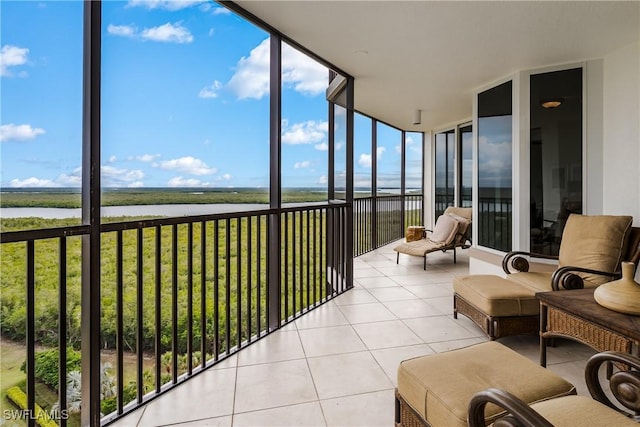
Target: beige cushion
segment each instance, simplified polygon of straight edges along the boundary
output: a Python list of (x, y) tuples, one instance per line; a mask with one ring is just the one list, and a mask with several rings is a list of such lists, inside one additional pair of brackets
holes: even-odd
[(535, 292), (529, 289), (495, 275), (470, 275), (454, 277), (453, 286), (454, 292), (489, 316), (497, 317), (538, 315), (539, 311), (539, 303), (535, 296)]
[(592, 427), (633, 426), (638, 427), (637, 423), (618, 412), (586, 396), (567, 396), (534, 404), (529, 406), (545, 418), (552, 424), (556, 426), (587, 426)]
[(445, 208), (444, 214), (454, 214), (470, 220), (472, 219), (472, 208), (454, 207), (450, 207)]
[(445, 245), (442, 243), (434, 242), (429, 239), (420, 239), (420, 240), (403, 243), (393, 248), (395, 251), (401, 253), (405, 254), (423, 257), (426, 253), (432, 252)]
[[(568, 266), (575, 266), (609, 272), (613, 272), (618, 269), (625, 244), (626, 238), (631, 228), (633, 219), (631, 216), (615, 216), (599, 215), (593, 216), (570, 214), (563, 232), (559, 256), (559, 267)], [(579, 273), (584, 279), (597, 284), (605, 283), (611, 279), (602, 276)]]
[[(575, 388), (564, 379), (498, 342), (491, 341), (443, 353), (424, 356), (403, 361), (398, 368), (398, 391), (407, 403), (427, 420), (431, 426), (467, 427), (467, 409), (469, 401), (475, 393), (493, 387), (505, 390), (527, 403), (531, 403), (575, 393)], [(499, 409), (493, 405), (488, 405), (486, 414), (491, 421), (497, 417)]]
[(432, 233), (428, 238), (434, 242), (437, 242), (445, 244), (450, 244), (454, 239), (458, 230), (459, 224), (454, 218), (448, 215), (441, 215), (436, 222), (436, 224)]
[(456, 237), (457, 239), (464, 238), (471, 223), (471, 220), (462, 216), (458, 215), (454, 213), (449, 213), (445, 215), (452, 217), (458, 222), (458, 228), (457, 233), (458, 233)]

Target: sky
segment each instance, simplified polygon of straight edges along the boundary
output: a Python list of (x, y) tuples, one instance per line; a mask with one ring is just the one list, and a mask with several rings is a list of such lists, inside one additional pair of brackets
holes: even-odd
[[(269, 34), (211, 1), (132, 0), (128, 1), (104, 1), (102, 13), (101, 173), (102, 187), (269, 187)], [(82, 1), (1, 1), (0, 6), (1, 23), (0, 44), (0, 137), (0, 187), (78, 187), (81, 183), (82, 118)], [(328, 162), (328, 104), (325, 98), (329, 69), (286, 44), (282, 51), (282, 187), (316, 187), (326, 189)], [(379, 123), (378, 136), (378, 186), (399, 187), (401, 132)], [(371, 186), (371, 144), (356, 143), (354, 157), (357, 186)], [(340, 110), (336, 119), (336, 182), (345, 181), (345, 110)], [(407, 134), (409, 176), (419, 180), (421, 155), (420, 134)], [(356, 121), (355, 135), (370, 133), (371, 120), (362, 117)]]

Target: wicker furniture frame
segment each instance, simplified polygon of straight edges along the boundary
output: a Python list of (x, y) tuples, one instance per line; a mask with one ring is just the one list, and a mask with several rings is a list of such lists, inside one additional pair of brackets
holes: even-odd
[(408, 404), (400, 394), (397, 388), (395, 390), (395, 421), (394, 423), (395, 427), (432, 427), (429, 423)]
[(640, 317), (616, 312), (600, 306), (593, 298), (594, 289), (578, 290), (554, 293), (543, 293), (535, 294), (541, 303), (540, 344), (540, 362), (542, 366), (546, 366), (546, 353), (547, 341), (555, 337), (569, 338), (583, 343), (593, 348), (597, 351), (614, 351), (626, 353), (631, 353), (634, 343), (640, 343)]
[(453, 309), (454, 320), (458, 318), (458, 312), (466, 316), (482, 329), (491, 340), (495, 340), (505, 336), (516, 335), (538, 335), (540, 323), (540, 315), (526, 316), (495, 317), (487, 314), (466, 300), (458, 294), (454, 294)]

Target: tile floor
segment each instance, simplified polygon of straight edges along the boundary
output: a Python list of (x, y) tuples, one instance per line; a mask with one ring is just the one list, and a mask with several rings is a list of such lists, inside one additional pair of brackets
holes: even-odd
[[(402, 360), (422, 355), (442, 352), (484, 341), (487, 337), (464, 315), (455, 321), (452, 315), (452, 280), (454, 276), (468, 273), (468, 259), (465, 251), (458, 255), (458, 263), (453, 265), (452, 254), (434, 253), (429, 255), (426, 272), (422, 268), (422, 258), (402, 256), (398, 266), (392, 244), (357, 258), (354, 262), (354, 288), (180, 386), (112, 425), (120, 426), (393, 426), (395, 389), (397, 364)], [(572, 341), (560, 341), (557, 347), (548, 349), (549, 367), (577, 386), (579, 394), (588, 395), (583, 377), (584, 363), (595, 351)], [(500, 342), (538, 362), (538, 338), (521, 336), (504, 338)]]

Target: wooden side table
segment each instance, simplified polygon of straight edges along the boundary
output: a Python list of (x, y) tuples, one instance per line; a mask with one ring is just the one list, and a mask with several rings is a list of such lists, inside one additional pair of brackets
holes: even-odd
[(424, 236), (425, 227), (423, 226), (408, 226), (406, 232), (406, 237), (405, 235), (406, 242), (416, 241), (422, 239)]
[(616, 351), (631, 353), (634, 348), (637, 354), (640, 338), (640, 317), (621, 313), (600, 306), (593, 297), (594, 289), (572, 290), (536, 293), (536, 297), (540, 302), (540, 365), (546, 368), (546, 355), (547, 339), (555, 337), (561, 337), (573, 339), (588, 345), (597, 351)]

